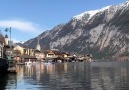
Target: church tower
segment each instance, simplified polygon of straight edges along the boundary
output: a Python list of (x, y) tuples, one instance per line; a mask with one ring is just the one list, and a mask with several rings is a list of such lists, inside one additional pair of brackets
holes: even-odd
[(41, 49), (39, 42), (39, 38), (38, 36), (38, 40), (37, 44), (36, 49), (40, 51)]
[(5, 38), (5, 45), (8, 45), (9, 41), (8, 39), (8, 35), (6, 33)]

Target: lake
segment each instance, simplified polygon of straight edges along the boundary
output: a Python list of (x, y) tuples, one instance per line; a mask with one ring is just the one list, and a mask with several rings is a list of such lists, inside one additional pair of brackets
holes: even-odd
[(116, 61), (110, 62), (106, 61), (108, 62), (78, 62), (58, 63), (52, 64), (48, 63), (36, 62), (29, 66), (23, 65), (17, 65), (17, 74), (14, 74), (0, 75), (0, 90), (129, 90), (129, 62), (127, 61), (122, 61), (124, 62)]

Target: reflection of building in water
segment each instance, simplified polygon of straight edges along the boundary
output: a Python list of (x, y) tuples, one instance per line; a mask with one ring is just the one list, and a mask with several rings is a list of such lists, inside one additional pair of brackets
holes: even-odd
[(76, 72), (76, 69), (77, 67), (75, 62), (74, 68), (74, 72)]
[(46, 67), (47, 73), (49, 74), (53, 74), (55, 71), (55, 65), (51, 64), (47, 64)]
[(40, 76), (41, 72), (40, 73), (41, 69), (41, 66), (38, 64), (34, 65), (37, 67), (35, 67), (36, 69), (36, 73), (35, 71), (36, 75), (36, 80), (39, 81), (40, 80)]
[(22, 80), (24, 76), (24, 70), (22, 65), (17, 65), (16, 67), (17, 75), (19, 80)]
[(25, 66), (25, 75), (30, 78), (32, 77), (33, 73), (33, 66), (31, 65), (27, 65), (29, 66)]
[(42, 75), (43, 74), (45, 73), (45, 65), (42, 63), (40, 63), (41, 69), (40, 71)]
[(81, 63), (76, 63), (78, 64), (72, 63), (65, 63), (61, 64), (56, 64), (55, 67), (56, 65), (55, 70), (56, 74), (50, 74), (50, 79), (52, 84), (54, 83), (53, 89), (54, 88), (56, 88), (52, 90), (56, 90), (58, 88), (59, 90), (64, 89), (66, 89), (66, 86), (68, 90), (91, 90), (90, 86), (91, 84), (90, 69), (90, 65), (85, 64)]
[(64, 72), (67, 73), (67, 63), (64, 63)]

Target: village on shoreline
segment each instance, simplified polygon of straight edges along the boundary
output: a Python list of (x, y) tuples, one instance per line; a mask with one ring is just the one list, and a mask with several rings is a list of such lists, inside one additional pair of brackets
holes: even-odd
[(13, 61), (17, 63), (15, 64), (25, 64), (25, 62), (34, 62), (38, 61), (45, 62), (76, 62), (76, 61), (78, 62), (87, 61), (91, 62), (92, 58), (92, 55), (88, 54), (87, 54), (84, 56), (78, 56), (78, 55), (74, 53), (70, 53), (62, 51), (56, 50), (58, 49), (44, 50), (42, 53), (41, 48), (39, 43), (39, 39), (37, 45), (35, 48), (36, 49), (29, 48), (25, 46), (16, 45), (12, 42), (14, 41), (9, 41), (7, 33), (4, 37), (1, 33), (0, 36), (0, 42), (1, 50), (0, 48), (1, 55), (0, 57), (3, 58), (7, 59), (8, 60), (13, 60)]

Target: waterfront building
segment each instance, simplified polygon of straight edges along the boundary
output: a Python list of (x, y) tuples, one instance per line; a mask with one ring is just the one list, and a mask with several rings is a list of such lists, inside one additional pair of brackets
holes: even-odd
[(44, 53), (37, 50), (35, 51), (35, 55), (37, 59), (37, 60), (41, 60), (45, 58), (45, 54)]
[(39, 50), (41, 49), (36, 47), (36, 49), (29, 48), (25, 46), (16, 45), (14, 48), (14, 52), (13, 50), (14, 54), (14, 59), (18, 62), (24, 62), (29, 60), (30, 59), (32, 61), (40, 60), (44, 58), (45, 57), (44, 53), (43, 53)]
[(2, 34), (0, 34), (0, 58), (1, 58), (5, 57), (3, 55), (4, 43), (4, 41), (5, 43), (4, 38)]
[(46, 58), (51, 58), (56, 57), (56, 53), (55, 55), (54, 51), (50, 50), (48, 51), (46, 51), (45, 54)]
[(4, 50), (6, 55), (9, 60), (12, 60), (13, 58), (13, 51), (14, 45), (12, 41), (9, 41), (7, 33), (4, 38)]
[(27, 55), (34, 56), (35, 52), (35, 50), (33, 49), (28, 48), (17, 45), (17, 46), (14, 47), (14, 52), (15, 56), (17, 54), (23, 55)]
[(45, 51), (45, 59), (48, 60), (53, 60), (54, 59), (59, 60), (63, 60), (61, 61), (68, 59), (66, 58), (70, 55), (68, 53), (56, 50), (49, 50)]
[(5, 51), (4, 53), (5, 49), (5, 43), (6, 45), (5, 41), (5, 37), (0, 33), (0, 58), (6, 58), (5, 55)]
[(16, 46), (15, 46), (13, 51), (14, 55), (14, 59), (18, 62), (24, 62), (29, 60), (30, 59), (34, 61), (36, 60), (35, 53), (35, 49), (31, 49), (26, 47), (23, 47), (18, 45)]
[(4, 72), (7, 71), (8, 67), (8, 63), (6, 53), (5, 43), (6, 45), (5, 41), (5, 37), (0, 33), (0, 72)]

